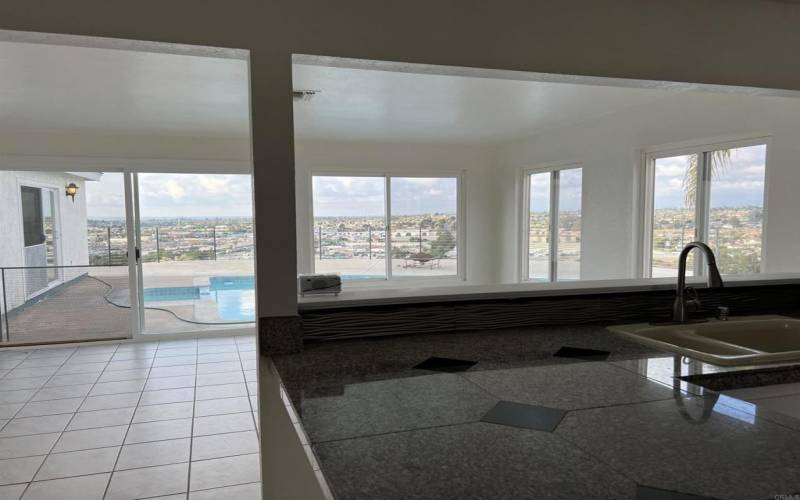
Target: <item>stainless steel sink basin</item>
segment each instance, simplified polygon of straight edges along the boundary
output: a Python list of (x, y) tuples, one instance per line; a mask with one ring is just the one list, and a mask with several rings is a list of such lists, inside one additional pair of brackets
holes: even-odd
[(800, 360), (800, 320), (781, 316), (750, 316), (730, 319), (726, 321), (713, 320), (699, 323), (669, 324), (638, 324), (611, 326), (608, 330), (643, 344), (719, 365), (742, 365), (770, 363), (792, 360)]

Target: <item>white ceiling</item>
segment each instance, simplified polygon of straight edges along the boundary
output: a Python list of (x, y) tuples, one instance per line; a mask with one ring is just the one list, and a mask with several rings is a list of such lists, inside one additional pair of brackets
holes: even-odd
[(164, 134), (245, 137), (249, 134), (247, 64), (244, 60), (80, 47), (8, 42), (0, 42), (0, 129), (19, 131), (92, 131), (106, 133)]
[(559, 83), (551, 83), (426, 74), (294, 64), (293, 85), (295, 90), (306, 89), (321, 91), (311, 101), (294, 103), (295, 137), (309, 139), (450, 142), (492, 142), (514, 139), (595, 118), (627, 108), (675, 95), (676, 91)]
[[(247, 66), (244, 60), (99, 48), (8, 42), (0, 42), (0, 131), (29, 132), (46, 131), (116, 134), (247, 138), (249, 132)], [(297, 139), (447, 142), (490, 142), (508, 140), (583, 121), (675, 94), (667, 90), (536, 82), (295, 64), (294, 69), (294, 88), (320, 90), (311, 101), (295, 103), (295, 126)]]

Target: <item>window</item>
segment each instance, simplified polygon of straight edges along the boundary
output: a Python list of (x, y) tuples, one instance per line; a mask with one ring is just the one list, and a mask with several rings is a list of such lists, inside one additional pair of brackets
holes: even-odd
[(312, 190), (314, 233), (314, 271), (319, 273), (336, 272), (342, 275), (343, 280), (353, 280), (451, 276), (462, 276), (459, 266), (459, 243), (461, 218), (459, 212), (459, 177), (326, 176), (314, 175), (312, 181)]
[(38, 188), (23, 186), (21, 188), (21, 198), (23, 225), (24, 246), (29, 247), (39, 245), (45, 242), (44, 223), (42, 200), (42, 190)]
[(543, 282), (580, 280), (582, 168), (571, 166), (527, 172), (525, 178), (526, 219), (523, 255), (527, 256), (523, 261), (523, 279)]
[[(763, 223), (766, 155), (766, 144), (751, 144), (728, 147), (709, 146), (681, 152), (652, 154), (648, 155), (645, 187), (644, 277), (668, 277), (677, 276), (678, 257), (685, 244), (697, 240), (707, 243), (714, 251), (720, 272), (727, 275), (758, 273), (762, 271)], [(687, 275), (699, 275), (705, 272), (700, 258), (693, 251), (687, 262)]]
[(386, 252), (386, 212), (385, 179), (381, 177), (350, 177), (314, 176), (313, 181), (314, 246), (314, 270), (319, 273), (338, 272), (346, 279), (386, 278), (385, 256)]

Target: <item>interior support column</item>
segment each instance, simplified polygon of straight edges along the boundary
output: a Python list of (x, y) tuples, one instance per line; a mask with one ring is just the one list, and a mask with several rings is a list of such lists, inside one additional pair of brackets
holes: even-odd
[(250, 68), (254, 204), (256, 254), (257, 300), (259, 351), (262, 356), (299, 351), (302, 347), (302, 330), (297, 308), (296, 281), (296, 229), (294, 155), (292, 109), (291, 56), (285, 52), (280, 54), (255, 49), (251, 53)]

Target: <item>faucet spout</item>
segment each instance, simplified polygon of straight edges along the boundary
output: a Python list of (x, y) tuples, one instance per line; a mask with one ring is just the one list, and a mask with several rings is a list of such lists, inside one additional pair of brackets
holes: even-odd
[[(689, 254), (692, 250), (697, 249), (701, 251), (705, 256), (708, 268), (707, 279), (707, 284), (708, 288), (720, 288), (724, 286), (722, 279), (717, 266), (715, 257), (710, 247), (704, 243), (697, 241), (687, 244), (681, 252), (679, 257), (678, 270), (677, 296), (673, 306), (673, 321), (682, 323), (688, 321), (688, 314), (686, 296), (686, 262)], [(698, 306), (699, 302), (695, 300), (690, 300), (689, 304), (693, 306)]]

